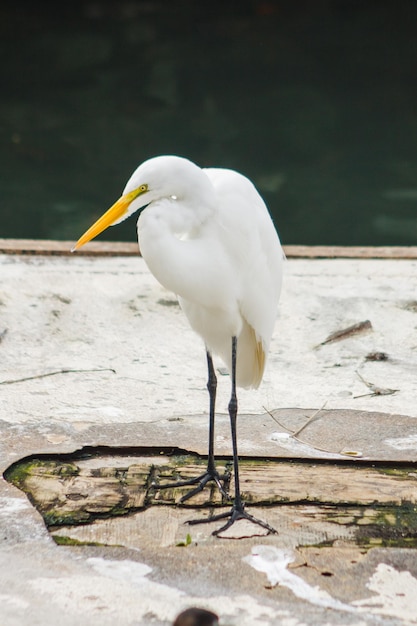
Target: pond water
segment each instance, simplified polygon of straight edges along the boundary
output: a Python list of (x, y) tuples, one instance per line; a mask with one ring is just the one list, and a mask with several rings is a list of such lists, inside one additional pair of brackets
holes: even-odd
[[(118, 197), (128, 177), (141, 161), (159, 154), (180, 154), (204, 166), (232, 167), (251, 177), (263, 195), (285, 244), (417, 245), (417, 4), (411, 0), (310, 0), (174, 1), (152, 0), (45, 2), (5, 0), (0, 9), (1, 88), (0, 109), (0, 154), (1, 220), (0, 237), (75, 239)], [(134, 240), (137, 232), (132, 220), (106, 232), (104, 239)]]

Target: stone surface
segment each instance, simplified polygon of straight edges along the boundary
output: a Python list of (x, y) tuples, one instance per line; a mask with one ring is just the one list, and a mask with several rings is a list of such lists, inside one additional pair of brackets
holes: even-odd
[[(205, 361), (202, 343), (189, 328), (173, 296), (158, 286), (139, 257), (59, 257), (4, 255), (0, 257), (0, 385), (1, 465), (3, 471), (18, 459), (38, 453), (66, 453), (88, 446), (168, 446), (204, 453), (207, 434), (207, 402)], [(191, 532), (191, 543), (181, 548), (174, 544), (186, 510), (155, 507), (144, 514), (154, 516), (154, 539), (128, 548), (113, 543), (109, 546), (55, 546), (40, 517), (22, 492), (2, 479), (0, 483), (0, 620), (2, 626), (63, 625), (167, 625), (187, 606), (204, 606), (220, 615), (222, 625), (263, 626), (398, 624), (416, 624), (417, 570), (414, 549), (377, 548), (366, 551), (345, 543), (342, 535), (328, 548), (294, 546), (290, 528), (297, 523), (297, 515), (282, 515), (279, 535), (239, 540), (218, 539), (201, 530)], [(313, 260), (288, 260), (281, 305), (264, 382), (258, 391), (240, 391), (239, 442), (245, 456), (327, 457), (342, 458), (354, 452), (365, 458), (415, 461), (417, 457), (416, 381), (417, 261), (357, 259)], [(227, 416), (229, 379), (220, 375), (216, 448), (223, 454), (230, 454)], [(332, 333), (369, 319), (373, 330), (319, 346)], [(388, 360), (375, 360), (368, 355), (384, 352)], [(123, 524), (113, 531), (123, 537)], [(184, 526), (184, 543), (189, 528)]]

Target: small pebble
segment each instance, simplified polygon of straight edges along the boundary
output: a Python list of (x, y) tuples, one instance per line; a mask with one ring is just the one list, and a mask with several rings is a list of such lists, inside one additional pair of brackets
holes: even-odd
[(192, 607), (192, 608), (187, 609), (178, 615), (173, 624), (173, 626), (218, 626), (219, 622), (218, 620), (218, 616), (210, 611), (204, 609), (196, 608)]

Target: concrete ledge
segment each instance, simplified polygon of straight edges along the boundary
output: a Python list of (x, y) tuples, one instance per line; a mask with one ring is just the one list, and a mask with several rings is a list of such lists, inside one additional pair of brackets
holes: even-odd
[[(207, 434), (206, 364), (202, 342), (190, 329), (174, 297), (157, 283), (138, 254), (137, 243), (91, 243), (82, 254), (70, 255), (71, 242), (0, 240), (0, 457), (3, 468), (25, 455), (53, 451), (56, 455), (88, 445), (126, 446), (163, 444), (204, 451)], [(294, 546), (290, 530), (300, 524), (300, 511), (295, 508), (286, 518), (277, 507), (279, 535), (228, 542), (193, 533), (192, 544), (178, 548), (172, 537), (176, 528), (184, 541), (190, 528), (181, 524), (188, 514), (184, 508), (165, 507), (165, 518), (157, 508), (124, 518), (124, 527), (104, 519), (103, 534), (111, 525), (116, 540), (68, 547), (56, 547), (26, 496), (4, 480), (0, 480), (0, 626), (74, 626), (168, 626), (180, 610), (196, 604), (220, 613), (222, 626), (273, 626), (277, 624), (351, 626), (397, 626), (417, 623), (417, 552), (410, 548), (373, 548), (366, 552), (359, 546), (347, 547), (342, 536), (329, 548), (317, 547), (313, 517), (306, 523), (304, 548)], [(341, 248), (288, 246), (283, 292), (266, 374), (260, 390), (239, 390), (241, 418), (237, 427), (241, 454), (259, 458), (271, 454), (292, 458), (313, 453), (320, 459), (329, 449), (329, 436), (338, 442), (331, 450), (358, 453), (373, 458), (417, 459), (417, 339), (417, 248)], [(216, 450), (229, 455), (230, 441), (227, 409), (230, 381), (220, 367)], [(344, 334), (329, 342), (329, 335), (360, 323), (364, 332)], [(149, 536), (140, 543), (144, 514), (148, 519)], [(281, 422), (291, 432), (299, 430), (298, 440), (281, 431)], [(292, 425), (283, 420), (290, 411), (298, 421)], [(326, 541), (329, 529), (320, 527), (320, 541)], [(123, 545), (127, 532), (136, 544)], [(399, 535), (404, 521), (397, 519)], [(337, 517), (330, 528), (339, 528)]]

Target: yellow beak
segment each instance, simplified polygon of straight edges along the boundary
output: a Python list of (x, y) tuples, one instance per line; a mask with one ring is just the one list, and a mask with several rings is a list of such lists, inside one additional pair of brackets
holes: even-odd
[(79, 239), (71, 251), (73, 252), (78, 249), (97, 236), (106, 229), (122, 218), (127, 214), (129, 205), (143, 190), (139, 188), (121, 196), (112, 207), (105, 212)]

